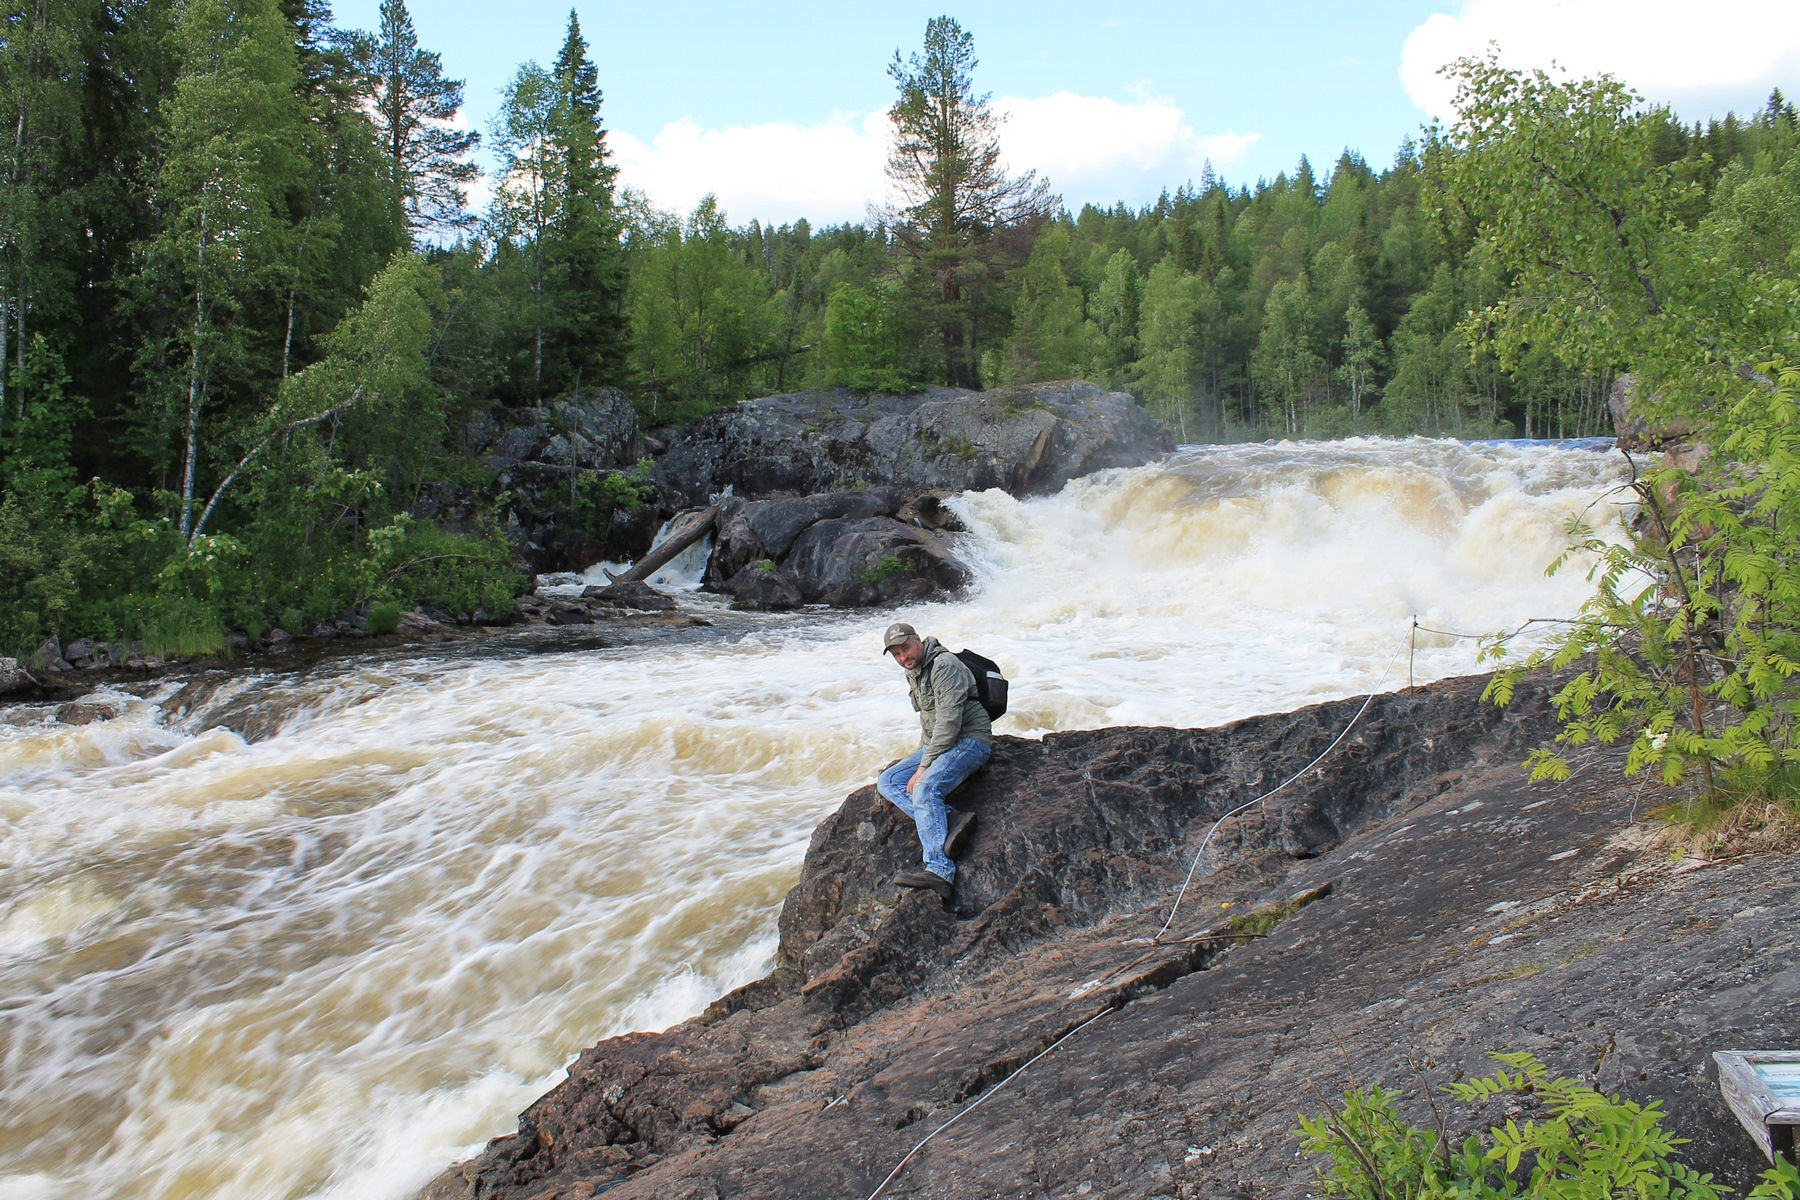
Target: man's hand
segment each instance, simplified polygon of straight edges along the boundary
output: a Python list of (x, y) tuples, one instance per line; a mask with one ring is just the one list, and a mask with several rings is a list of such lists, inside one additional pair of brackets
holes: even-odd
[(916, 770), (909, 780), (905, 789), (909, 795), (914, 791), (915, 787), (922, 779), (926, 772), (925, 767), (921, 767)]

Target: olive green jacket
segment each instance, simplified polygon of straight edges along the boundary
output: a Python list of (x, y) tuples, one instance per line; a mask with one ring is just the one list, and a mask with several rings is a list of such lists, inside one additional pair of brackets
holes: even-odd
[(972, 738), (991, 745), (993, 738), (991, 721), (977, 696), (975, 679), (968, 667), (936, 639), (927, 637), (923, 640), (924, 652), (918, 667), (907, 672), (910, 699), (920, 718), (924, 749), (920, 764), (922, 770), (963, 738)]

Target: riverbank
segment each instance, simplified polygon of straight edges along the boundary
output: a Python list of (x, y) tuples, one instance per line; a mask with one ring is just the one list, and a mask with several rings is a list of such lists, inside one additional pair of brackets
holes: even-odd
[[(1339, 751), (1263, 806), (1228, 824), (1162, 946), (1151, 944), (1189, 861), (1214, 818), (1307, 764), (1358, 711), (1352, 699), (1205, 730), (1111, 729), (1001, 741), (994, 763), (960, 798), (982, 821), (962, 866), (955, 909), (884, 882), (917, 855), (910, 827), (868, 787), (857, 791), (815, 832), (800, 879), (782, 907), (776, 969), (675, 1028), (602, 1041), (576, 1058), (565, 1081), (523, 1113), (517, 1130), (426, 1188), (425, 1198), (712, 1200), (728, 1196), (794, 1200), (868, 1195), (920, 1139), (1082, 1021), (1100, 1018), (912, 1159), (894, 1193), (917, 1197), (1306, 1195), (1312, 1176), (1289, 1133), (1298, 1111), (1319, 1111), (1353, 1079), (1402, 1090), (1415, 1119), (1432, 1123), (1421, 1089), (1485, 1070), (1488, 1050), (1531, 1050), (1552, 1067), (1638, 1101), (1662, 1100), (1690, 1164), (1742, 1189), (1762, 1164), (1708, 1077), (1711, 1049), (1778, 1043), (1800, 1012), (1789, 911), (1800, 893), (1786, 855), (1717, 863), (1669, 857), (1642, 823), (1640, 784), (1619, 785), (1613, 756), (1596, 756), (1567, 783), (1529, 788), (1517, 763), (1555, 728), (1541, 678), (1504, 713), (1479, 700), (1480, 677), (1378, 696)], [(1509, 1115), (1438, 1101), (1453, 1138)], [(1262, 939), (1231, 938), (1237, 913), (1253, 916)]]

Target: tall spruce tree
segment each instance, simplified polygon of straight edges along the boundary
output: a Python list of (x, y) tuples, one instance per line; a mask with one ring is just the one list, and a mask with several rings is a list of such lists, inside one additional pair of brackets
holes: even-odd
[(898, 190), (899, 203), (883, 215), (902, 249), (932, 284), (934, 320), (942, 342), (944, 378), (957, 386), (978, 387), (979, 350), (969, 291), (985, 276), (997, 235), (1009, 226), (1034, 224), (1052, 213), (1059, 201), (1032, 172), (1010, 177), (1001, 167), (998, 135), (1001, 118), (992, 110), (991, 95), (973, 92), (974, 39), (947, 15), (929, 20), (922, 50), (903, 60), (898, 49), (888, 69), (899, 95), (889, 114), (894, 130), (886, 171)]
[(463, 82), (444, 78), (440, 54), (422, 49), (404, 0), (382, 0), (379, 29), (373, 34), (358, 32), (343, 35), (342, 44), (353, 63), (387, 159), (390, 182), (408, 228), (416, 238), (466, 228), (476, 220), (466, 209), (467, 185), (479, 175), (479, 168), (467, 158), (480, 145), (479, 131), (456, 129), (453, 124), (463, 102)]
[(625, 310), (626, 274), (621, 236), (624, 228), (614, 195), (617, 168), (613, 165), (600, 112), (603, 94), (574, 10), (570, 11), (565, 40), (552, 71), (555, 96), (553, 123), (558, 176), (555, 182), (554, 211), (543, 256), (547, 285), (554, 297), (555, 319), (546, 333), (543, 375), (552, 388), (624, 384), (628, 379), (628, 328)]

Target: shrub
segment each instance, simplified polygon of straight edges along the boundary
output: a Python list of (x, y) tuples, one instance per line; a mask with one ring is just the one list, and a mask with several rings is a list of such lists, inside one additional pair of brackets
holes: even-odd
[[(1544, 650), (1496, 675), (1488, 690), (1499, 703), (1508, 702), (1520, 670), (1543, 664), (1583, 666), (1554, 696), (1565, 725), (1557, 740), (1569, 746), (1629, 739), (1627, 774), (1655, 765), (1669, 785), (1698, 770), (1708, 792), (1759, 800), (1794, 796), (1792, 770), (1800, 764), (1800, 677), (1800, 543), (1791, 532), (1800, 526), (1800, 367), (1779, 360), (1763, 366), (1763, 379), (1744, 383), (1722, 427), (1726, 432), (1716, 454), (1695, 475), (1672, 467), (1648, 472), (1633, 485), (1649, 527), (1625, 546), (1600, 541), (1579, 519), (1570, 523), (1573, 546), (1596, 556), (1597, 589), (1574, 623)], [(1570, 768), (1558, 752), (1545, 748), (1531, 754), (1533, 778), (1565, 778)]]
[(366, 618), (368, 631), (373, 634), (383, 634), (392, 632), (397, 629), (402, 609), (401, 604), (395, 600), (375, 604), (370, 607)]
[[(1536, 1200), (1655, 1200), (1720, 1200), (1730, 1192), (1674, 1158), (1675, 1149), (1687, 1141), (1663, 1129), (1659, 1102), (1642, 1105), (1604, 1094), (1571, 1078), (1551, 1078), (1548, 1068), (1529, 1053), (1494, 1054), (1503, 1065), (1495, 1074), (1449, 1085), (1446, 1090), (1465, 1102), (1482, 1102), (1509, 1095), (1535, 1097), (1547, 1109), (1547, 1120), (1508, 1121), (1453, 1150), (1441, 1132), (1413, 1125), (1398, 1112), (1397, 1094), (1375, 1085), (1347, 1090), (1343, 1106), (1318, 1117), (1300, 1116), (1296, 1135), (1307, 1152), (1328, 1157), (1315, 1171), (1324, 1196), (1364, 1200), (1496, 1200), (1511, 1196)], [(1800, 1174), (1784, 1161), (1767, 1172), (1751, 1196), (1754, 1200), (1800, 1200)]]

